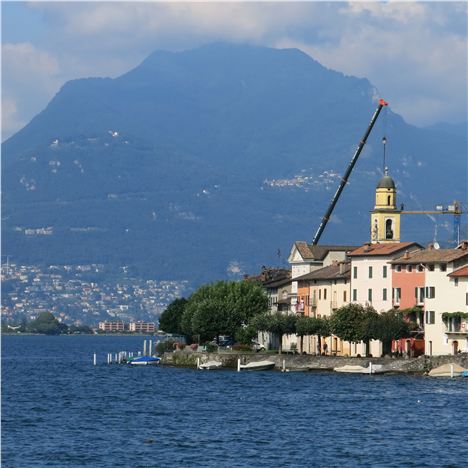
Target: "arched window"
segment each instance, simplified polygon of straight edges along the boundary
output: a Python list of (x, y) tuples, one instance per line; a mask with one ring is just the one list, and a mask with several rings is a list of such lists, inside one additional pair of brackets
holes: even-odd
[(386, 233), (386, 239), (393, 239), (393, 223), (391, 219), (387, 219), (385, 223)]
[(391, 197), (392, 196), (388, 195), (387, 200), (387, 205), (390, 206), (391, 204)]

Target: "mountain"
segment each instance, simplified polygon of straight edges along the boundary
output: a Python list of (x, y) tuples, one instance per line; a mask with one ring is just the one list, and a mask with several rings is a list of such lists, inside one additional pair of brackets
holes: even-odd
[[(255, 271), (263, 264), (283, 263), (294, 240), (310, 240), (376, 107), (376, 90), (369, 82), (328, 69), (297, 49), (280, 50), (246, 45), (214, 44), (182, 52), (156, 51), (134, 69), (117, 78), (89, 78), (67, 82), (41, 113), (2, 145), (3, 221), (3, 254), (9, 254), (18, 263), (74, 264), (81, 263), (101, 263), (130, 266), (143, 275), (164, 279), (189, 279), (195, 283)], [(369, 212), (373, 207), (375, 186), (382, 173), (382, 135), (388, 136), (387, 163), (399, 189), (399, 202), (416, 209), (466, 198), (466, 137), (413, 127), (388, 109), (378, 121), (321, 240), (325, 243), (359, 244), (369, 239)], [(434, 234), (434, 223), (426, 217), (403, 219), (402, 236), (404, 240), (430, 241)], [(439, 227), (437, 236), (451, 238), (451, 226)]]

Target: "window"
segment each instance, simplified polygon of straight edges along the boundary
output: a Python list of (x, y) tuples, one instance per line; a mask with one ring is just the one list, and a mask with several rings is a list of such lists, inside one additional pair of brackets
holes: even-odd
[(407, 265), (406, 267), (406, 271), (408, 272), (412, 272), (412, 265)]
[(457, 286), (458, 286), (458, 278), (455, 278), (454, 281), (454, 285)]
[(323, 295), (325, 301), (327, 298), (327, 291), (328, 290), (324, 289), (324, 292)]
[(427, 287), (426, 286), (425, 291), (426, 298), (431, 299), (435, 298), (435, 287)]
[(401, 272), (401, 265), (397, 265), (396, 264), (395, 269), (397, 272)]
[(372, 302), (372, 289), (368, 289), (368, 301), (371, 302)]
[(385, 238), (388, 239), (393, 239), (393, 223), (391, 219), (387, 219), (385, 222)]
[(434, 266), (435, 265), (432, 264), (428, 265), (428, 270), (432, 272), (433, 270), (434, 272)]
[(426, 311), (425, 316), (426, 314), (426, 324), (434, 324), (435, 322), (435, 312), (433, 311)]
[[(357, 289), (353, 289), (353, 301), (357, 301)], [(467, 295), (467, 304), (468, 302), (468, 293)]]
[(347, 292), (345, 291), (343, 291), (343, 302), (346, 303), (347, 301)]
[(356, 279), (357, 279), (357, 268), (355, 265), (353, 268), (353, 278)]
[(319, 289), (319, 300), (321, 300), (321, 289)]
[(468, 305), (468, 293), (466, 293), (466, 305)]
[(393, 288), (392, 292), (392, 296), (395, 304), (399, 304), (400, 303), (401, 295), (401, 288)]
[(373, 276), (373, 267), (371, 266), (369, 266), (369, 278), (371, 279)]
[(391, 198), (390, 194), (387, 198), (387, 205), (390, 206), (391, 204)]
[(447, 264), (440, 264), (440, 270), (441, 272), (445, 272), (447, 268), (446, 265)]
[(387, 300), (387, 290), (385, 287), (382, 292), (382, 300), (385, 301)]
[(387, 278), (387, 266), (383, 266), (383, 278)]
[(421, 264), (417, 266), (417, 271), (419, 272), (423, 272), (424, 269), (423, 264), (422, 266)]

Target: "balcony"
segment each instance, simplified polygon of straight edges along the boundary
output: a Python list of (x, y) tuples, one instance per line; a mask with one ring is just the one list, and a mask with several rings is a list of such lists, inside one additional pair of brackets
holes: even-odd
[(448, 335), (461, 335), (468, 336), (468, 317), (460, 316), (461, 315), (467, 315), (463, 314), (454, 313), (452, 314), (448, 313), (446, 314), (442, 314), (442, 319), (445, 324), (445, 333)]

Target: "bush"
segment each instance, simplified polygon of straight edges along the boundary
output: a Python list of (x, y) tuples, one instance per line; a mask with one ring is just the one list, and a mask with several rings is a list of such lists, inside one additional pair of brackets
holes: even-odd
[(212, 343), (208, 343), (204, 346), (206, 347), (206, 351), (210, 353), (215, 352), (218, 350), (218, 346)]
[(162, 341), (157, 343), (156, 346), (156, 351), (158, 354), (162, 354), (165, 352), (172, 352), (174, 349), (175, 342), (170, 340), (166, 341)]

